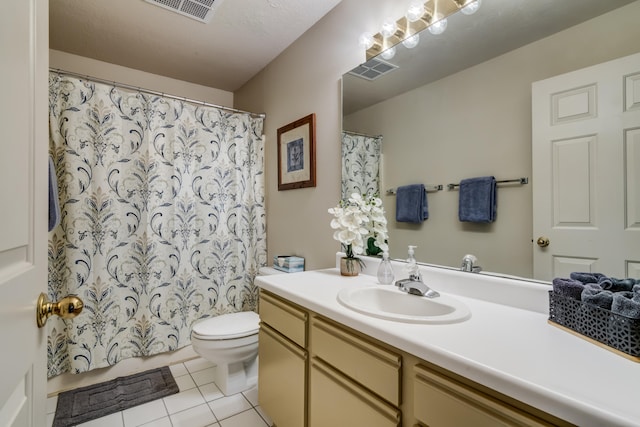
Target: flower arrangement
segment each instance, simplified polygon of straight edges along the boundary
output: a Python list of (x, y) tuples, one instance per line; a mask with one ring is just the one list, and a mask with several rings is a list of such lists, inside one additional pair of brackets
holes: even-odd
[(363, 196), (354, 192), (346, 201), (342, 200), (339, 205), (327, 211), (335, 217), (331, 221), (331, 228), (335, 230), (333, 237), (336, 241), (340, 241), (345, 248), (346, 258), (355, 259), (357, 255), (364, 254), (368, 242), (371, 238), (381, 251), (388, 251), (387, 238), (387, 221), (381, 199), (373, 195)]

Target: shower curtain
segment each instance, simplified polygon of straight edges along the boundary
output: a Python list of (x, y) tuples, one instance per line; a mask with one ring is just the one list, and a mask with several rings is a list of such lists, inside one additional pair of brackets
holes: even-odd
[(382, 140), (381, 136), (374, 137), (350, 133), (351, 132), (342, 132), (342, 200), (347, 200), (351, 194), (355, 192), (364, 195), (380, 195), (380, 176), (379, 178)]
[(266, 265), (264, 186), (263, 119), (114, 87), (51, 72), (50, 77), (50, 153), (54, 161), (60, 201), (61, 223), (49, 235), (49, 299), (58, 300), (68, 294), (76, 294), (84, 300), (84, 310), (76, 319), (66, 320), (55, 317), (48, 321), (48, 377), (67, 372), (78, 373), (115, 364), (125, 358), (151, 355), (178, 349), (190, 343), (190, 329), (195, 320), (224, 313), (257, 309), (257, 291), (253, 281), (260, 266)]

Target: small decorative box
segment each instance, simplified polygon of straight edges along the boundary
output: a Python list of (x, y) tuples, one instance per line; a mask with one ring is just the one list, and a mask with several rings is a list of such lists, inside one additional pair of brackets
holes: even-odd
[(289, 273), (295, 272), (299, 272), (304, 271), (304, 265), (305, 259), (301, 257), (292, 256), (286, 255), (281, 255), (279, 256), (274, 256), (273, 267), (278, 270)]

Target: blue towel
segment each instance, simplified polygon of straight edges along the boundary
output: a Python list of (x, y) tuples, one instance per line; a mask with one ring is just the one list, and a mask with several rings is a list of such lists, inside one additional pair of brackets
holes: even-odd
[(599, 280), (598, 283), (603, 289), (609, 290), (613, 292), (630, 291), (633, 289), (637, 282), (636, 280), (631, 278), (623, 279), (604, 277)]
[(59, 224), (61, 215), (60, 210), (58, 194), (58, 188), (56, 174), (53, 159), (49, 156), (48, 167), (48, 196), (49, 200), (48, 207), (48, 231), (51, 231)]
[(585, 303), (591, 304), (607, 310), (610, 310), (612, 306), (613, 296), (613, 292), (604, 289), (598, 284), (591, 283), (584, 286), (581, 296), (581, 300)]
[(640, 319), (640, 292), (624, 291), (622, 292), (617, 292), (613, 294), (613, 298), (611, 310), (614, 313), (627, 317), (635, 319)]
[(581, 282), (573, 279), (559, 278), (554, 278), (552, 282), (553, 290), (555, 293), (577, 300), (581, 300), (582, 293), (584, 289), (585, 285)]
[(491, 223), (495, 221), (497, 208), (496, 199), (496, 179), (492, 176), (465, 179), (460, 182), (459, 189), (459, 221), (466, 222)]
[(423, 184), (412, 184), (414, 185), (401, 186), (397, 188), (396, 203), (396, 221), (399, 222), (420, 223), (427, 219), (428, 219), (428, 208), (426, 192)]
[(606, 278), (605, 274), (600, 273), (580, 272), (570, 272), (570, 278), (581, 282), (585, 284), (590, 283), (599, 283), (600, 280)]
[(572, 272), (570, 275), (571, 279), (578, 280), (584, 284), (597, 283), (602, 289), (614, 292), (629, 291), (640, 281), (632, 278), (623, 279), (619, 279), (611, 277), (608, 277), (601, 273), (577, 272)]

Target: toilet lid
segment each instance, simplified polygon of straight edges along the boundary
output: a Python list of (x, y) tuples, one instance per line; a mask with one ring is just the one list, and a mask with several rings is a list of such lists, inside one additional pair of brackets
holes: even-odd
[(254, 312), (253, 311), (242, 312), (226, 314), (200, 321), (193, 325), (193, 332), (199, 336), (208, 339), (230, 339), (243, 337), (255, 334), (259, 331), (259, 316)]

